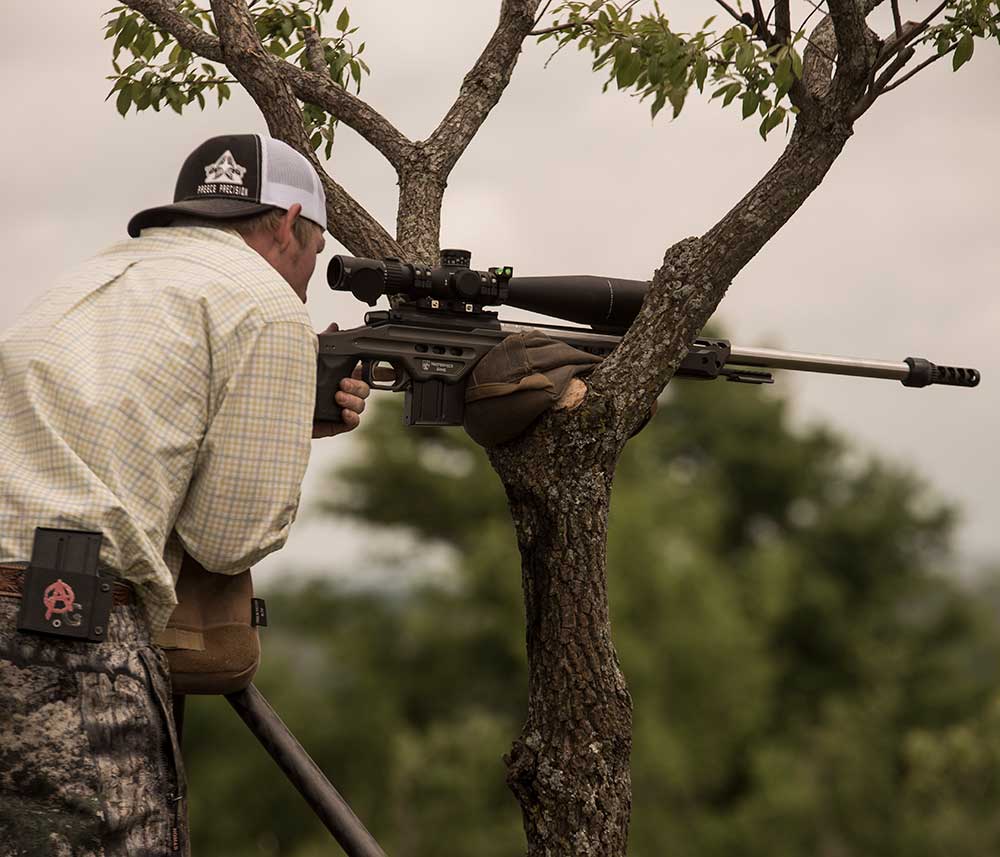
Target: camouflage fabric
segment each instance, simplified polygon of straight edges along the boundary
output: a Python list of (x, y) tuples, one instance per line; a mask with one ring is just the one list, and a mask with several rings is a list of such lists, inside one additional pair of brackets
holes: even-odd
[(155, 857), (190, 854), (187, 834), (184, 772), (170, 706), (171, 696), (165, 655), (151, 643), (146, 623), (137, 605), (114, 608), (107, 641), (97, 644), (16, 632), (19, 599), (0, 597), (0, 857)]

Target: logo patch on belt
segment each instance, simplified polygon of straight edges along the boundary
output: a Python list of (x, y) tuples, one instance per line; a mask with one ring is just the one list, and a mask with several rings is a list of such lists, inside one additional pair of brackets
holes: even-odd
[(43, 602), (46, 609), (45, 620), (50, 620), (53, 614), (63, 614), (73, 612), (75, 608), (79, 609), (80, 605), (75, 605), (75, 594), (72, 588), (60, 578), (46, 588), (43, 597)]

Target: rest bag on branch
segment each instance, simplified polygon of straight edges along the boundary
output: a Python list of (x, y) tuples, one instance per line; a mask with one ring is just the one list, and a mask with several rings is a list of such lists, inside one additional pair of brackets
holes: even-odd
[(186, 553), (175, 589), (179, 602), (166, 628), (157, 635), (155, 643), (165, 650), (169, 664), (174, 695), (211, 694), (228, 694), (247, 688), (260, 663), (260, 647), (258, 631), (254, 619), (253, 587), (249, 570), (233, 575), (208, 572)]
[(484, 447), (492, 447), (512, 440), (526, 430), (531, 423), (556, 404), (574, 378), (590, 373), (602, 359), (550, 338), (538, 330), (510, 335), (482, 358), (473, 370), (466, 389), (464, 427), (471, 438)]

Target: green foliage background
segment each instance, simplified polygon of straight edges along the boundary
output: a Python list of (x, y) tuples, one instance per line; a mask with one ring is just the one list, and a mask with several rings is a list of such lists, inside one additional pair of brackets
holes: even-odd
[[(955, 515), (911, 475), (857, 453), (827, 429), (792, 430), (786, 401), (753, 387), (682, 382), (672, 385), (657, 417), (626, 449), (616, 479), (609, 544), (609, 580), (615, 638), (635, 705), (633, 855), (799, 857), (803, 856), (1000, 854), (1000, 729), (998, 588), (988, 580), (964, 587), (955, 582), (949, 537)], [(332, 476), (326, 511), (351, 519), (370, 534), (373, 562), (385, 563), (386, 546), (404, 529), (417, 545), (398, 549), (398, 575), (409, 584), (388, 592), (365, 588), (365, 568), (352, 570), (359, 587), (339, 588), (323, 580), (268, 593), (271, 618), (258, 685), (393, 857), (523, 854), (519, 810), (504, 786), (502, 757), (524, 721), (526, 680), (519, 564), (502, 490), (481, 451), (459, 430), (404, 430), (397, 401), (381, 398), (359, 436), (360, 456)], [(195, 854), (308, 856), (340, 852), (223, 700), (191, 698), (185, 734)], [(431, 574), (429, 556), (446, 551), (448, 575)]]

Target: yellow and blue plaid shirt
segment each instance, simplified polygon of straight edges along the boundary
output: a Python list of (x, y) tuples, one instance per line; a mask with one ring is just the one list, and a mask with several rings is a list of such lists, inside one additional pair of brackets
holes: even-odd
[(135, 585), (154, 631), (163, 629), (177, 601), (173, 589), (185, 550), (212, 572), (237, 573), (283, 545), (295, 515), (310, 449), (317, 343), (305, 306), (278, 273), (234, 232), (200, 226), (145, 229), (140, 237), (114, 245), (79, 268), (0, 335), (0, 562), (27, 561), (37, 526), (100, 531), (104, 536), (100, 562)]

